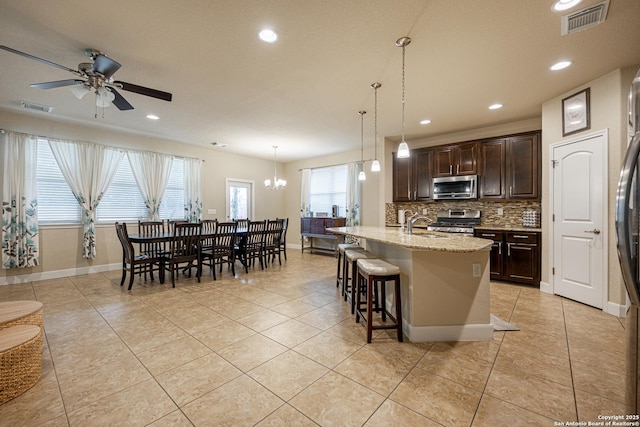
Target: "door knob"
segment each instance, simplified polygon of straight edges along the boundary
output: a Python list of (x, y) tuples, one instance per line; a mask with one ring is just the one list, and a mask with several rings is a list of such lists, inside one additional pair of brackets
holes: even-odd
[(592, 230), (586, 230), (585, 233), (591, 233), (596, 234), (596, 235), (601, 233), (602, 232), (598, 229), (594, 229)]

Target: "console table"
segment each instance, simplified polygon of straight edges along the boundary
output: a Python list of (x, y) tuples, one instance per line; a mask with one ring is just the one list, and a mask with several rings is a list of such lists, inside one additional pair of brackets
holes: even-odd
[[(346, 220), (345, 218), (315, 217), (301, 217), (301, 247), (303, 254), (306, 247), (310, 252), (317, 251), (335, 254), (337, 248), (338, 240), (343, 238), (325, 230), (328, 228), (345, 226)], [(321, 246), (313, 246), (314, 239), (322, 239), (331, 242), (331, 247)], [(309, 244), (309, 245), (305, 247), (305, 237)]]

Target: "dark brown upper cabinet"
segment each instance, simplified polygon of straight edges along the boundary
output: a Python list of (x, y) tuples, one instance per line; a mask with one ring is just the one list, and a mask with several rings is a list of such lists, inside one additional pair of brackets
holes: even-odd
[(432, 162), (433, 151), (429, 148), (418, 149), (412, 150), (410, 158), (398, 159), (393, 152), (393, 202), (422, 201), (431, 200)]
[(472, 175), (477, 174), (477, 167), (478, 147), (477, 142), (470, 142), (433, 148), (433, 177), (464, 175)]

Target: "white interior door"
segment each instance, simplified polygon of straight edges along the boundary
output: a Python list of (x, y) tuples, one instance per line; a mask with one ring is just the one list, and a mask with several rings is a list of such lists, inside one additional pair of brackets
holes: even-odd
[(554, 293), (602, 309), (606, 297), (607, 249), (607, 133), (599, 133), (574, 141), (557, 145), (552, 147), (552, 191), (553, 205), (552, 226), (553, 246), (552, 277)]
[(244, 218), (254, 219), (254, 198), (253, 183), (252, 181), (228, 179), (226, 181), (226, 212), (227, 220), (240, 219), (246, 219)]

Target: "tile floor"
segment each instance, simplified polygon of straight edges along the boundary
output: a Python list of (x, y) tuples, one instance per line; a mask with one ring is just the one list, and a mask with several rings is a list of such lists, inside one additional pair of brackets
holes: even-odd
[(519, 426), (553, 426), (555, 421), (597, 420), (597, 414), (624, 414), (624, 321), (587, 306), (521, 286), (492, 282), (492, 313), (522, 328), (516, 332), (495, 332), (492, 342), (426, 343), (397, 343), (392, 333), (377, 333), (372, 344), (366, 345), (364, 327), (355, 323), (335, 286), (335, 258), (289, 250), (289, 260), (262, 272), (258, 267), (246, 274), (239, 267), (236, 279), (226, 270), (214, 281), (206, 277), (201, 283), (180, 276), (176, 288), (138, 280), (130, 293), (119, 286), (119, 271), (0, 287), (0, 300), (37, 299), (44, 303), (46, 334), (42, 378), (30, 391), (0, 406), (0, 426), (100, 426), (111, 425), (134, 426), (284, 426)]

